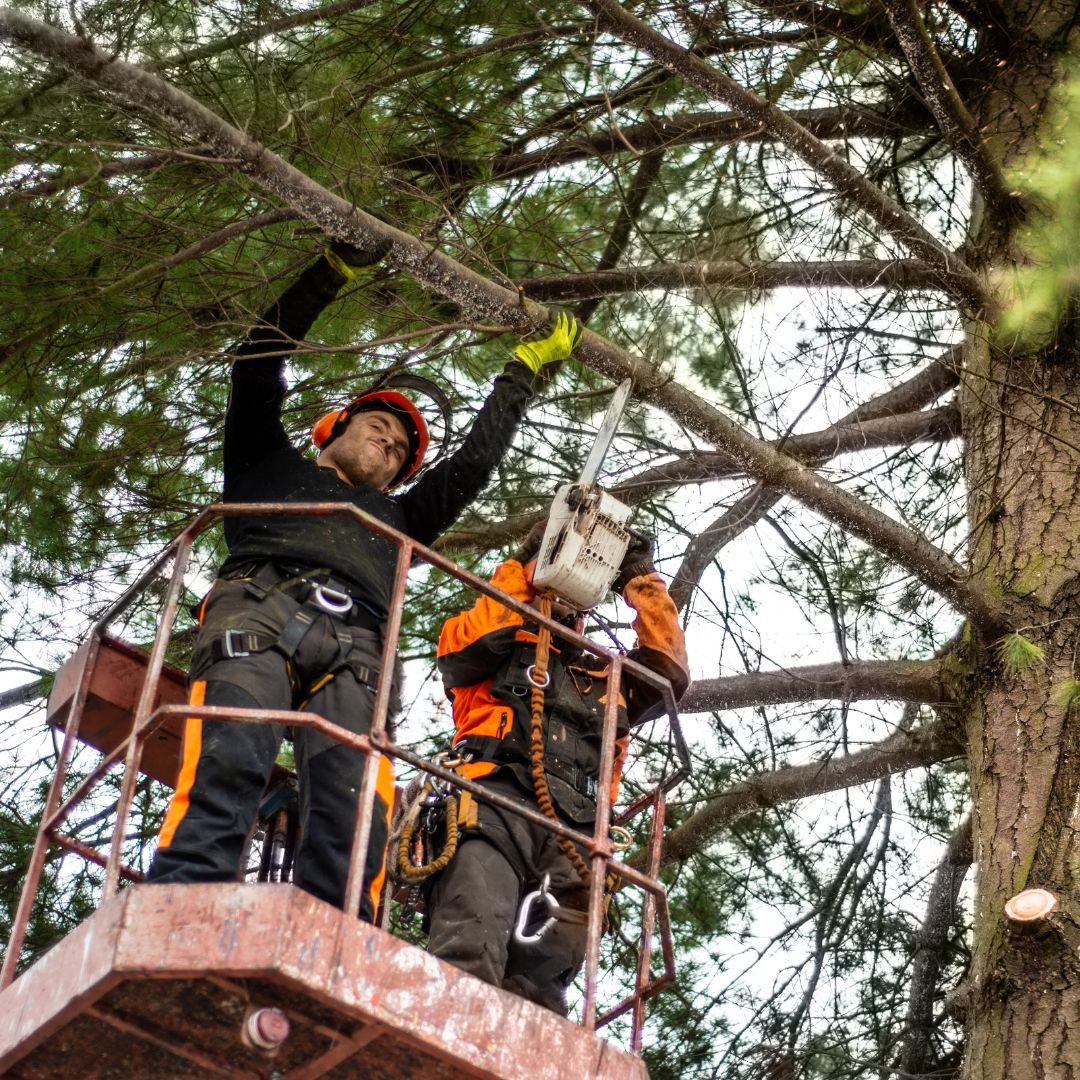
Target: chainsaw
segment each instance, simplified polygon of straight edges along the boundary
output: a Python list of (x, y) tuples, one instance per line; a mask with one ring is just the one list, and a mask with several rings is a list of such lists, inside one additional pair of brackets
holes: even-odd
[(631, 508), (597, 486), (596, 479), (626, 406), (632, 386), (628, 378), (615, 391), (593, 446), (576, 482), (562, 485), (557, 491), (549, 515), (533, 575), (533, 584), (538, 590), (549, 591), (577, 611), (590, 610), (604, 599), (617, 575), (629, 544), (630, 534), (626, 526)]

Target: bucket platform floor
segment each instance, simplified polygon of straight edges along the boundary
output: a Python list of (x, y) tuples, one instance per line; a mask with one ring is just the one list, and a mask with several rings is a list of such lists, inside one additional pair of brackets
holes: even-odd
[[(16, 1080), (187, 1080), (217, 1076), (248, 1080), (346, 1080), (457, 1080), (648, 1080), (644, 1062), (594, 1034), (535, 1005), (469, 977), (424, 952), (287, 885), (206, 884), (135, 886), (116, 895), (0, 993), (0, 1075)], [(291, 1034), (272, 1058), (243, 1045), (239, 1033), (249, 1010), (270, 1006), (283, 1010), (290, 1021)]]

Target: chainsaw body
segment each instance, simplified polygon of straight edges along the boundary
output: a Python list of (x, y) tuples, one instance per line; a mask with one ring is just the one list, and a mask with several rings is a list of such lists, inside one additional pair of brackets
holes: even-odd
[(631, 537), (626, 525), (631, 512), (629, 507), (597, 486), (585, 487), (579, 484), (565, 484), (558, 489), (549, 516), (533, 576), (533, 584), (539, 591), (549, 590), (575, 610), (582, 611), (592, 609), (604, 599), (618, 573)]

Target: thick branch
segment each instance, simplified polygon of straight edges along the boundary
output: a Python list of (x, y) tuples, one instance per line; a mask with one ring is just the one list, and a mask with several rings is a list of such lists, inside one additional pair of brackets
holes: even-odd
[(910, 994), (900, 1061), (901, 1076), (922, 1077), (932, 1065), (932, 1039), (934, 1032), (934, 995), (950, 928), (953, 922), (962, 885), (973, 859), (972, 836), (972, 819), (969, 814), (951, 836), (931, 887), (924, 919), (917, 936), (912, 968)]
[[(223, 156), (233, 155), (235, 167), (332, 236), (368, 250), (388, 244), (390, 262), (428, 289), (451, 300), (473, 316), (508, 326), (520, 334), (548, 327), (553, 318), (547, 310), (498, 285), (411, 236), (350, 205), (180, 91), (151, 74), (108, 56), (92, 44), (6, 8), (0, 8), (0, 35), (31, 49), (186, 131), (188, 136), (208, 143)], [(586, 329), (576, 356), (600, 373), (614, 379), (633, 378), (640, 399), (660, 407), (727, 454), (750, 475), (786, 493), (883, 551), (956, 606), (964, 615), (993, 632), (1001, 622), (995, 602), (981, 584), (969, 579), (965, 569), (926, 539), (749, 434), (700, 397), (672, 382), (658, 382), (654, 367)]]
[(694, 682), (679, 704), (682, 714), (793, 702), (834, 699), (844, 701), (867, 700), (898, 700), (940, 704), (952, 698), (942, 680), (942, 669), (940, 660), (924, 661), (863, 661), (845, 665), (839, 662), (774, 671), (748, 673)]
[(984, 303), (984, 290), (977, 276), (886, 193), (786, 113), (656, 31), (621, 7), (615, 0), (588, 0), (589, 6), (618, 37), (635, 46), (703, 92), (723, 100), (750, 123), (761, 126), (833, 184), (839, 194), (878, 223), (888, 233), (940, 274), (942, 285), (978, 310)]
[(0, 692), (0, 711), (19, 705), (27, 704), (45, 696), (48, 680), (39, 678), (29, 683)]
[(864, 259), (748, 264), (732, 261), (668, 263), (522, 280), (517, 283), (527, 296), (538, 301), (566, 301), (654, 289), (697, 289), (707, 287), (735, 289), (769, 289), (787, 286), (903, 289), (936, 288), (940, 281), (940, 273), (919, 260), (884, 260)]
[(958, 755), (962, 749), (946, 735), (942, 725), (934, 724), (927, 728), (908, 732), (898, 732), (879, 743), (846, 756), (770, 772), (734, 785), (714, 798), (667, 835), (663, 853), (665, 862), (682, 861), (699, 851), (723, 828), (749, 813), (820, 794), (870, 782), (907, 769), (925, 767)]
[(1009, 195), (1002, 172), (990, 156), (983, 143), (976, 123), (963, 102), (936, 49), (914, 0), (881, 0), (912, 71), (941, 130), (971, 173), (989, 208), (998, 217), (1013, 216), (1016, 200)]
[[(958, 434), (959, 416), (955, 405), (949, 405), (933, 411), (870, 420), (865, 423), (839, 426), (787, 438), (783, 447), (795, 456), (805, 453), (814, 457), (929, 441), (944, 441)], [(701, 483), (745, 475), (745, 471), (734, 462), (730, 455), (716, 452), (700, 452), (646, 470), (608, 489), (624, 502), (634, 505), (659, 492), (675, 486)], [(545, 509), (487, 524), (476, 530), (459, 530), (447, 535), (439, 546), (460, 549), (489, 550), (524, 536), (534, 524), (546, 515)]]

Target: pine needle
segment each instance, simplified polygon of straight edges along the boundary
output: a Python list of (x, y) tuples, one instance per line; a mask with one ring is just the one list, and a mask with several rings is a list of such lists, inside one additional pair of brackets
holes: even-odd
[(1020, 675), (1034, 667), (1045, 662), (1045, 651), (1019, 633), (1015, 632), (1004, 636), (997, 643), (997, 649), (1006, 673), (1010, 675)]

